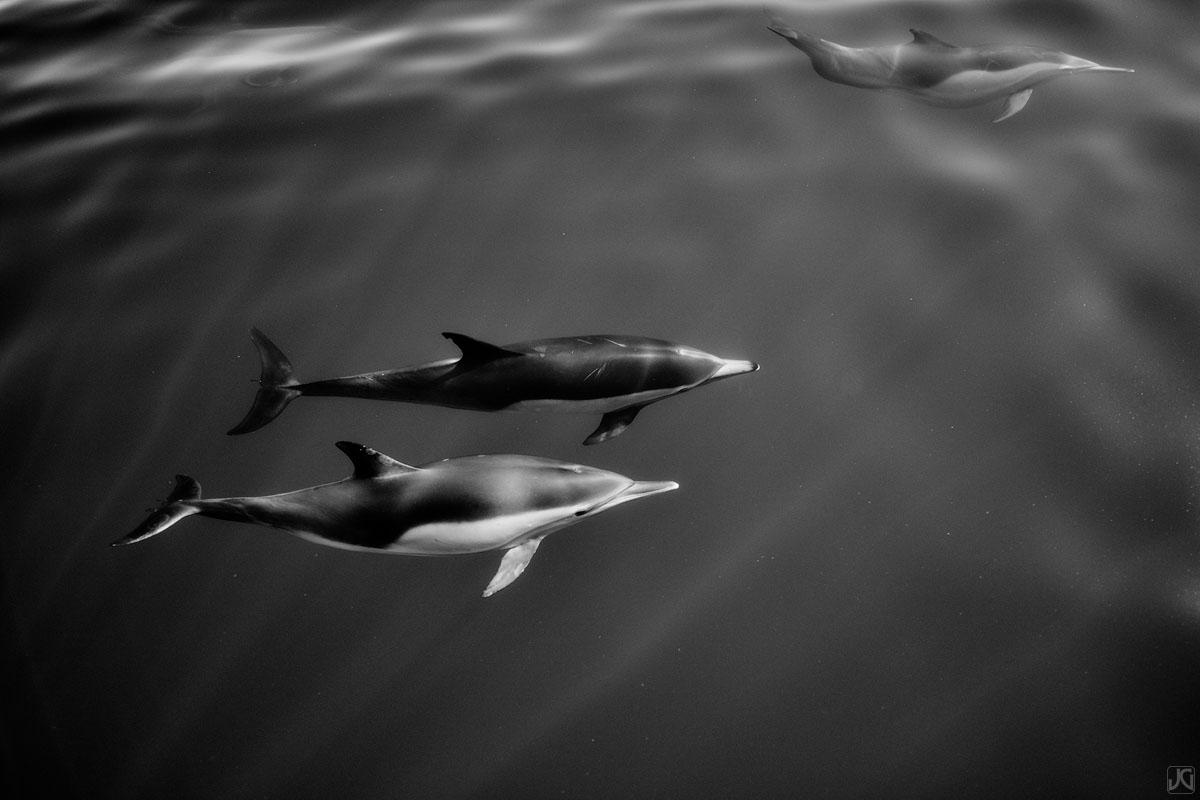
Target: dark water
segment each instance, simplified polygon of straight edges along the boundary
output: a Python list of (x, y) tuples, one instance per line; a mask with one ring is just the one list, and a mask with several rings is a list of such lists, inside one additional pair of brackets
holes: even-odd
[[(914, 26), (956, 43), (1032, 42), (1138, 72), (1079, 76), (1041, 86), (1019, 116), (993, 126), (994, 107), (948, 111), (820, 80), (800, 53), (766, 30), (760, 2), (123, 3), (11, 0), (0, 4), (0, 180), (6, 207), (0, 229), (3, 582), (11, 682), (7, 782), (99, 798), (1162, 796), (1170, 765), (1200, 765), (1200, 587), (1197, 497), (1200, 450), (1200, 8), (1193, 2), (1078, 0), (962, 2), (782, 2), (771, 9), (791, 23), (852, 46), (900, 42)], [(527, 452), (682, 484), (680, 491), (620, 508), (549, 538), (517, 584), (482, 601), (496, 556), (424, 559), (347, 554), (261, 529), (197, 518), (134, 548), (109, 549), (185, 471), (212, 496), (273, 493), (344, 477), (337, 439), (359, 440), (411, 464), (475, 452)], [(444, 329), (498, 342), (594, 332), (656, 336), (764, 365), (761, 371), (649, 408), (619, 440), (581, 448), (595, 418), (485, 414), (353, 400), (306, 400), (252, 436), (223, 436), (248, 408), (258, 370), (247, 327), (265, 329), (311, 380), (453, 356)]]

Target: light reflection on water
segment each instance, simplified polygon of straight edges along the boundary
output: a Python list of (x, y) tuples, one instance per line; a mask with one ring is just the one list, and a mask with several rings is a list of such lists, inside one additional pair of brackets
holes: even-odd
[[(1169, 765), (1194, 761), (1198, 609), (1195, 573), (1200, 289), (1193, 270), (1200, 191), (1195, 46), (1177, 33), (1198, 20), (1189, 4), (791, 2), (770, 11), (847, 45), (903, 41), (913, 26), (954, 42), (1026, 41), (1137, 69), (1136, 75), (1079, 77), (1039, 87), (1020, 115), (993, 126), (994, 107), (951, 112), (822, 81), (750, 3), (358, 3), (331, 13), (320, 4), (12, 2), (0, 4), (6, 40), (0, 174), (11, 208), (0, 231), (0, 295), (9, 299), (0, 354), (6, 451), (4, 577), (13, 646), (29, 667), (23, 725), (59, 754), (62, 778), (84, 796), (669, 796), (1147, 793)], [(682, 484), (660, 503), (625, 508), (549, 538), (520, 582), (485, 602), (476, 596), (495, 558), (389, 559), (326, 551), (270, 532), (197, 519), (138, 547), (109, 550), (181, 471), (197, 476), (208, 495), (265, 494), (342, 478), (339, 439), (359, 440), (411, 464), (474, 452), (527, 452)], [(656, 336), (763, 364), (763, 371), (648, 408), (621, 438), (592, 449), (576, 444), (595, 419), (483, 414), (364, 401), (316, 400), (246, 438), (222, 435), (247, 409), (257, 373), (250, 324), (284, 342), (300, 376), (315, 379), (454, 356), (443, 329), (498, 342), (594, 332)]]

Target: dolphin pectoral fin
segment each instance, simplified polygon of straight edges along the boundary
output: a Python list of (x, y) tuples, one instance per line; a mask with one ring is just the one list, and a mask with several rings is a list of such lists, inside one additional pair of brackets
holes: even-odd
[(598, 426), (584, 441), (583, 445), (593, 445), (606, 441), (619, 435), (632, 423), (644, 405), (633, 405), (604, 414)]
[(515, 581), (523, 572), (530, 562), (540, 543), (541, 539), (531, 539), (506, 551), (501, 560), (498, 570), (482, 594), (483, 597), (489, 597)]
[(1032, 87), (1024, 90), (1008, 95), (1005, 101), (1001, 111), (992, 121), (995, 122), (1000, 122), (1014, 115), (1023, 109), (1027, 103), (1032, 93)]

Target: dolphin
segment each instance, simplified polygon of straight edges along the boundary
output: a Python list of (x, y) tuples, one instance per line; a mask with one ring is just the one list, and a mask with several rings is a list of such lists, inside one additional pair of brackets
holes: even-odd
[(432, 556), (504, 551), (498, 570), (482, 594), (486, 598), (519, 578), (545, 536), (619, 504), (679, 488), (671, 481), (636, 481), (614, 472), (543, 458), (518, 455), (480, 455), (447, 459), (418, 467), (409, 466), (366, 446), (343, 441), (336, 444), (353, 462), (353, 476), (336, 482), (271, 496), (202, 499), (198, 481), (180, 474), (169, 497), (133, 532), (111, 544), (118, 546), (141, 541), (164, 531), (181, 519), (194, 514), (276, 528), (313, 542), (349, 550)]
[(409, 402), (483, 411), (503, 410), (602, 413), (598, 428), (583, 441), (587, 446), (605, 441), (622, 433), (646, 405), (718, 380), (759, 369), (755, 362), (722, 359), (696, 349), (656, 339), (626, 336), (587, 336), (547, 339), (497, 346), (457, 333), (444, 333), (460, 350), (462, 356), (394, 370), (389, 370), (307, 383), (297, 381), (287, 357), (260, 331), (253, 327), (250, 334), (259, 351), (261, 363), (260, 385), (249, 413), (228, 434), (246, 434), (268, 424), (293, 400), (301, 395), (352, 397)]
[(992, 45), (957, 47), (918, 29), (910, 29), (912, 40), (899, 45), (868, 48), (851, 48), (794, 30), (776, 18), (769, 18), (768, 28), (808, 55), (817, 74), (830, 81), (858, 87), (903, 92), (931, 105), (953, 108), (971, 107), (1004, 98), (1004, 105), (992, 122), (999, 122), (1018, 113), (1028, 101), (1034, 87), (1056, 78), (1083, 72), (1134, 72), (1130, 69), (1103, 66), (1065, 53), (1034, 46)]

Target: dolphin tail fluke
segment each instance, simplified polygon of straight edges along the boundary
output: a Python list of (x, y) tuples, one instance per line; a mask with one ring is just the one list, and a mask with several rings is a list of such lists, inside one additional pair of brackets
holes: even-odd
[(260, 384), (251, 409), (239, 424), (228, 431), (228, 435), (238, 435), (248, 433), (263, 427), (279, 415), (290, 402), (301, 394), (298, 381), (294, 378), (292, 366), (280, 349), (256, 328), (251, 328), (251, 337), (259, 351), (261, 364)]
[(126, 545), (141, 541), (162, 532), (184, 517), (198, 513), (200, 509), (193, 503), (201, 498), (201, 487), (195, 479), (186, 475), (177, 475), (175, 488), (164, 502), (152, 512), (144, 522), (127, 536), (112, 542), (113, 546)]

